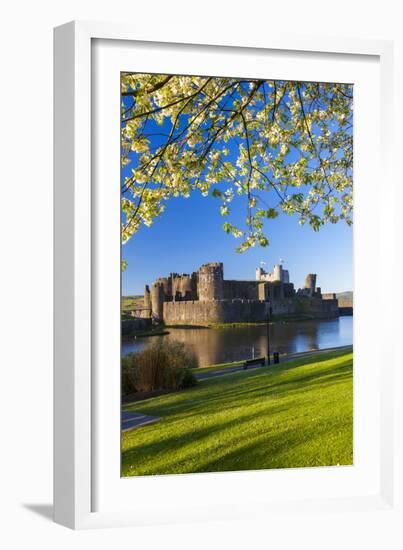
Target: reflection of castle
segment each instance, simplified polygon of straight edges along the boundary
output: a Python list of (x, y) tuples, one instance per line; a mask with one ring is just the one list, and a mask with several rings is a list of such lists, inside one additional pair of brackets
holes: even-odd
[(273, 273), (268, 274), (261, 268), (256, 269), (256, 280), (224, 280), (223, 263), (216, 262), (204, 264), (192, 275), (172, 273), (167, 277), (161, 277), (154, 282), (150, 290), (148, 285), (145, 285), (143, 317), (147, 317), (170, 324), (206, 325), (215, 323), (254, 322), (266, 320), (271, 306), (273, 315), (305, 314), (315, 317), (333, 317), (338, 315), (338, 304), (336, 299), (323, 300), (320, 288), (316, 288), (316, 275), (310, 274), (306, 277), (304, 287), (296, 292), (293, 284), (289, 282), (289, 273), (279, 265), (274, 266)]

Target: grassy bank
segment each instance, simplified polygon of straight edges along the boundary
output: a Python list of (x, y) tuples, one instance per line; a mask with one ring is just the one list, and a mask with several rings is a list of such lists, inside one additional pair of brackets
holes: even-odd
[[(240, 360), (231, 362), (214, 364), (204, 367), (199, 367), (191, 370), (195, 373), (202, 373), (222, 371), (236, 367), (243, 366), (246, 360)], [(285, 360), (289, 361), (292, 357), (292, 355), (297, 355), (301, 354), (301, 357), (305, 355), (314, 354), (325, 353), (330, 352), (337, 351), (337, 348), (334, 349), (330, 348), (327, 350), (308, 350), (304, 352), (298, 352), (298, 354), (293, 354), (279, 353), (280, 361)], [(344, 346), (343, 352), (346, 353), (352, 352), (353, 346)], [(299, 359), (295, 356), (295, 360)]]
[(243, 365), (246, 362), (243, 360), (239, 360), (241, 361), (237, 361), (224, 363), (215, 364), (204, 367), (199, 367), (191, 370), (195, 373), (201, 373), (214, 372), (223, 370), (224, 371), (229, 368), (229, 369)]
[(352, 353), (334, 352), (313, 359), (307, 358), (251, 371), (242, 371), (203, 381), (196, 387), (182, 392), (158, 397), (124, 408), (149, 415), (162, 417), (162, 421), (123, 433), (122, 448), (122, 476), (178, 473), (333, 465), (352, 463)]
[(142, 330), (144, 331), (136, 330), (132, 331), (129, 335), (126, 336), (126, 339), (132, 340), (134, 336), (135, 337), (148, 337), (157, 336), (168, 335), (169, 331), (162, 329), (157, 329), (155, 330), (152, 329), (148, 330)]
[[(300, 314), (294, 314), (272, 315), (270, 319), (270, 324), (279, 323), (290, 323), (306, 321), (313, 320), (325, 320), (329, 317), (320, 317), (310, 314)], [(217, 329), (234, 328), (239, 328), (251, 326), (261, 325), (265, 325), (268, 323), (265, 321), (258, 321), (260, 322), (248, 323), (226, 323), (209, 325), (209, 328)]]
[[(151, 325), (150, 328), (144, 329), (143, 330), (139, 329), (131, 329), (130, 331), (126, 332), (122, 335), (123, 340), (132, 340), (136, 337), (146, 337), (167, 335), (170, 334), (163, 323), (156, 325)], [(124, 321), (133, 321), (133, 317), (126, 315), (122, 315), (121, 320)], [(123, 322), (122, 327), (123, 329)]]
[[(167, 325), (168, 328), (203, 329), (219, 329), (238, 328), (251, 327), (261, 325), (266, 325), (268, 321), (257, 321), (255, 322), (216, 323), (203, 325), (192, 325), (186, 324), (182, 325), (178, 324), (171, 325)], [(270, 319), (270, 324), (281, 322), (282, 323), (290, 323), (304, 321), (334, 319), (334, 317), (326, 317), (303, 313), (296, 313), (294, 314), (290, 314), (272, 315)]]

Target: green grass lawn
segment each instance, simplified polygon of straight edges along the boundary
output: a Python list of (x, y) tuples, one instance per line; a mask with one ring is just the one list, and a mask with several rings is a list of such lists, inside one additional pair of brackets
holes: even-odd
[(241, 361), (237, 361), (225, 363), (214, 364), (209, 366), (203, 367), (199, 367), (191, 369), (193, 373), (197, 374), (200, 373), (215, 372), (220, 370), (224, 370), (228, 368), (231, 368), (238, 367), (244, 364), (246, 362), (243, 360)]
[[(193, 368), (192, 370), (195, 374), (200, 373), (204, 373), (222, 371), (236, 367), (244, 366), (245, 360), (240, 360), (242, 361), (238, 361), (223, 363), (215, 364), (204, 367)], [(322, 353), (326, 353), (325, 351), (315, 350), (309, 350), (301, 353), (308, 354), (317, 352)], [(286, 360), (288, 354), (280, 354), (280, 360), (285, 358)], [(352, 346), (345, 347), (352, 350)], [(346, 348), (343, 352), (347, 352)]]
[(314, 358), (308, 358), (248, 371), (241, 371), (201, 382), (195, 388), (127, 405), (125, 409), (161, 417), (161, 421), (122, 433), (122, 476), (278, 468), (347, 465), (353, 462), (353, 408), (352, 353), (334, 352)]
[(130, 311), (134, 309), (138, 309), (143, 307), (143, 296), (139, 295), (135, 295), (133, 296), (122, 296), (121, 301), (121, 308), (122, 312)]

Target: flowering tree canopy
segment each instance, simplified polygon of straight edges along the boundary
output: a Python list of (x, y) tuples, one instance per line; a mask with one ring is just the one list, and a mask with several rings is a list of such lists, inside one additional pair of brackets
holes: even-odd
[[(342, 219), (348, 224), (352, 224), (352, 172), (353, 158), (352, 123), (352, 85), (344, 84), (296, 82), (289, 81), (122, 73), (121, 81), (122, 243), (126, 243), (142, 224), (149, 226), (164, 210), (166, 202), (170, 197), (188, 197), (197, 189), (205, 196), (210, 194), (218, 199), (224, 230), (238, 239), (237, 251), (242, 252), (255, 245), (267, 246), (266, 222), (282, 213), (297, 216), (300, 224), (308, 224), (316, 231), (327, 222), (335, 223)], [(242, 224), (231, 219), (231, 206), (235, 200), (244, 201), (246, 213)]]

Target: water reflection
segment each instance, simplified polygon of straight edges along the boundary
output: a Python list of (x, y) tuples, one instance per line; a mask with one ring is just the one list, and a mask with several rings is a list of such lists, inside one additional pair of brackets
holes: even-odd
[[(265, 324), (247, 327), (215, 329), (169, 329), (170, 335), (152, 338), (153, 342), (158, 338), (179, 340), (192, 346), (199, 358), (200, 366), (204, 366), (260, 356), (267, 354), (267, 330)], [(353, 317), (340, 317), (332, 320), (310, 321), (271, 325), (270, 330), (271, 351), (277, 351), (281, 353), (291, 353), (352, 344), (353, 332)], [(130, 342), (124, 342), (122, 346), (123, 355), (140, 349), (149, 342), (150, 338), (139, 338)]]

